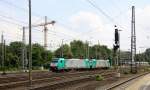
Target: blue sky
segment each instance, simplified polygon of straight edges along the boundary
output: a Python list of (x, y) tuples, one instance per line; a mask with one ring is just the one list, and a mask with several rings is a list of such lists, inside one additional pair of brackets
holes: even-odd
[[(53, 27), (49, 25), (48, 43), (50, 48), (55, 48), (59, 46), (61, 42), (62, 38), (67, 43), (74, 39), (89, 40), (91, 43), (91, 45), (96, 44), (99, 40), (101, 44), (104, 44), (111, 48), (112, 48), (112, 44), (114, 39), (113, 35), (114, 33), (114, 27), (112, 27), (116, 24), (118, 24), (119, 28), (122, 29), (121, 34), (121, 38), (122, 50), (128, 50), (130, 47), (130, 31), (131, 11), (131, 7), (133, 4), (136, 8), (136, 18), (137, 42), (138, 43), (137, 48), (139, 47), (143, 47), (147, 48), (150, 43), (149, 36), (149, 30), (150, 26), (148, 25), (150, 17), (150, 13), (148, 11), (150, 8), (150, 1), (148, 0), (89, 0), (91, 1), (97, 6), (104, 11), (107, 15), (115, 20), (115, 22), (112, 22), (100, 12), (92, 6), (85, 0), (32, 0), (32, 24), (37, 24), (43, 22), (43, 20), (44, 16), (48, 16), (49, 20), (55, 20), (57, 23)], [(28, 0), (0, 0), (0, 25), (1, 23), (0, 29), (0, 33), (4, 32), (7, 43), (12, 42), (10, 41), (21, 40), (22, 38), (22, 29), (21, 31), (22, 26), (27, 26), (28, 24)], [(38, 27), (40, 28), (33, 29), (33, 42), (35, 42), (39, 43), (43, 45), (43, 31), (42, 33), (43, 27)], [(26, 31), (26, 39), (28, 43), (28, 31)], [(142, 51), (145, 49), (138, 49)]]

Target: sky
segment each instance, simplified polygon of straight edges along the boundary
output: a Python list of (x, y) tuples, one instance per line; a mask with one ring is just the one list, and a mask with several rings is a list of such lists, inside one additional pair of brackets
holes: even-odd
[[(150, 24), (149, 26), (150, 20), (150, 0), (90, 0), (97, 8), (93, 7), (87, 0), (32, 0), (32, 24), (35, 25), (44, 22), (44, 16), (47, 16), (49, 22), (55, 19), (56, 23), (52, 26), (53, 25), (48, 25), (48, 48), (52, 50), (57, 48), (61, 45), (62, 39), (66, 44), (73, 40), (83, 40), (84, 42), (89, 41), (90, 45), (98, 44), (98, 40), (101, 45), (106, 45), (110, 48), (114, 47), (113, 46), (114, 40), (114, 25), (117, 25), (118, 29), (121, 30), (120, 33), (121, 50), (126, 50), (127, 52), (130, 48), (131, 42), (130, 43), (131, 31), (131, 8), (134, 4), (135, 8), (135, 11), (137, 43), (137, 52), (143, 52), (145, 49), (150, 47)], [(22, 41), (22, 26), (28, 26), (28, 0), (0, 0), (0, 34), (4, 33), (4, 37), (8, 45), (11, 41)], [(32, 28), (32, 43), (39, 43), (43, 46), (43, 27)], [(26, 29), (26, 43), (28, 43), (28, 29)]]

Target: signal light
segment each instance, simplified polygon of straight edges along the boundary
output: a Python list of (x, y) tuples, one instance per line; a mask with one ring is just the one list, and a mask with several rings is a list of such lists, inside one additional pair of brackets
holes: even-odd
[(115, 29), (115, 44), (118, 44), (119, 42), (119, 36), (118, 29)]

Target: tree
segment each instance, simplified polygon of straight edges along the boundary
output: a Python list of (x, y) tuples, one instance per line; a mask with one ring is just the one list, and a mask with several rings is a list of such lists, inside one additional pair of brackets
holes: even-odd
[(49, 50), (45, 50), (47, 51), (43, 51), (41, 54), (42, 58), (43, 59), (41, 63), (42, 63), (42, 64), (45, 68), (49, 68), (50, 61), (51, 61), (53, 57), (53, 53)]
[(42, 66), (44, 61), (44, 58), (42, 58), (42, 52), (44, 52), (44, 48), (40, 45), (36, 43), (37, 44), (33, 44), (32, 47), (32, 62), (33, 66)]
[(148, 61), (150, 65), (150, 48), (148, 48), (147, 50), (146, 48), (145, 55), (145, 61)]
[(101, 49), (101, 54), (103, 59), (107, 59), (110, 55), (111, 54), (111, 50), (106, 47), (108, 46), (104, 46), (104, 45), (100, 47)]
[(18, 41), (14, 41), (16, 42), (11, 42), (9, 46), (9, 51), (12, 52), (13, 52), (13, 54), (17, 55), (20, 59), (22, 52), (21, 54), (23, 43)]
[[(16, 42), (11, 42), (9, 46), (8, 48), (7, 46), (7, 52), (12, 53), (12, 54), (14, 57), (13, 58), (16, 58), (16, 61), (13, 59), (12, 60), (11, 64), (13, 64), (17, 63), (17, 67), (20, 68), (19, 66), (21, 66), (22, 62), (21, 60), (22, 50), (23, 43), (18, 41), (14, 41)], [(15, 66), (14, 64), (13, 66)]]
[(71, 51), (73, 55), (73, 58), (82, 58), (80, 57), (86, 58), (86, 46), (87, 48), (86, 43), (85, 45), (82, 41), (78, 40), (75, 40), (70, 43)]
[(5, 62), (5, 66), (7, 66), (7, 68), (11, 68), (16, 67), (14, 68), (19, 68), (19, 59), (17, 55), (13, 55), (12, 53), (7, 53), (7, 57)]
[(63, 58), (72, 58), (72, 53), (69, 45), (65, 44), (64, 45), (58, 48), (55, 52), (55, 57), (62, 57), (62, 53), (63, 54)]

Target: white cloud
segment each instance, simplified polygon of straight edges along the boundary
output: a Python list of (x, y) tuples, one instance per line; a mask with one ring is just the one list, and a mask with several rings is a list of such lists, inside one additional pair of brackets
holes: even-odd
[[(6, 39), (7, 44), (10, 42), (15, 40), (16, 41), (22, 40), (21, 39), (22, 33), (20, 33), (21, 29), (20, 27), (19, 29), (19, 27), (12, 24), (6, 23), (1, 21), (0, 24), (1, 25), (0, 28), (0, 34), (2, 34), (3, 33), (5, 41)], [(0, 36), (0, 38), (1, 38), (1, 37)]]
[(80, 35), (80, 39), (83, 40), (88, 40), (92, 42), (94, 44), (98, 43), (98, 39), (102, 45), (103, 44), (110, 46), (108, 47), (112, 47), (113, 35), (114, 31), (113, 33), (113, 26), (108, 24), (106, 24), (103, 22), (103, 18), (102, 20), (101, 17), (95, 13), (91, 12), (89, 12), (81, 11), (73, 15), (70, 19), (72, 25), (77, 29), (79, 29), (78, 33), (79, 32), (84, 34)]
[[(78, 29), (79, 28), (80, 28), (84, 27), (85, 30), (85, 27), (91, 29), (95, 29), (98, 28), (103, 29), (103, 23), (101, 18), (95, 13), (83, 11), (79, 11), (81, 12), (78, 12), (72, 16), (71, 16), (70, 20), (73, 26)], [(83, 29), (82, 31), (84, 31)]]
[[(150, 45), (150, 41), (149, 38), (146, 38), (150, 36), (150, 24), (149, 26), (150, 20), (150, 14), (149, 9), (150, 11), (150, 5), (147, 5), (149, 6), (145, 6), (144, 8), (137, 8), (136, 13), (136, 24), (137, 38), (137, 48), (139, 48), (138, 51), (140, 48), (138, 47), (141, 47), (150, 48), (149, 43)], [(144, 49), (140, 49), (142, 50), (144, 50)]]

